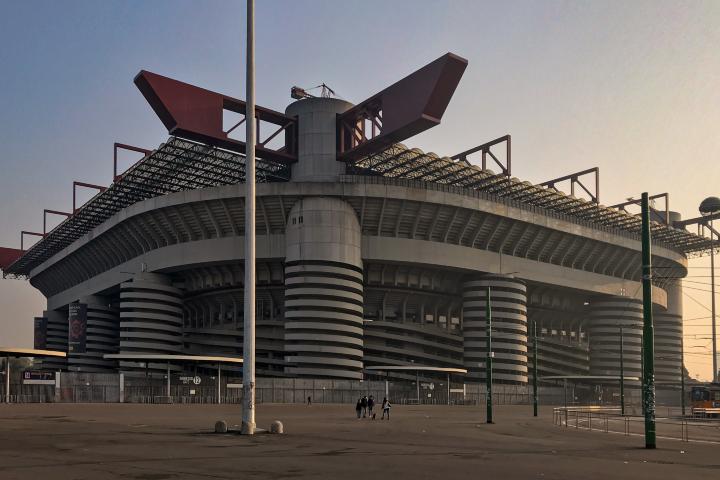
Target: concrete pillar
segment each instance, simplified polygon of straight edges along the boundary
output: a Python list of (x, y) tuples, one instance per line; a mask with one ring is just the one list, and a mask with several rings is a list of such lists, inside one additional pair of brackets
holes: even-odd
[(298, 117), (298, 161), (291, 166), (292, 181), (296, 182), (307, 181), (336, 181), (339, 175), (345, 174), (346, 168), (345, 163), (336, 161), (337, 149), (336, 145), (337, 137), (337, 115), (346, 111), (351, 108), (352, 104), (346, 101), (334, 98), (312, 98), (299, 100), (289, 105), (286, 110), (286, 115)]
[[(620, 337), (619, 332), (621, 324), (623, 328), (624, 346), (623, 353), (624, 373), (625, 377), (641, 377), (641, 352), (643, 313), (641, 300), (615, 296), (599, 298), (591, 301), (588, 328), (589, 339), (590, 375), (597, 376), (610, 376), (620, 378)], [(617, 383), (609, 379), (608, 383)]]
[(667, 308), (656, 306), (654, 310), (655, 358), (655, 376), (657, 388), (666, 388), (671, 385), (675, 387), (679, 386), (681, 373), (682, 349), (682, 336), (683, 332), (682, 317), (683, 308), (682, 287), (679, 281), (671, 283), (664, 288), (667, 293)]
[(360, 226), (354, 211), (345, 201), (336, 198), (312, 197), (298, 200), (291, 210), (287, 223), (286, 235), (285, 292), (285, 316), (284, 335), (288, 366), (286, 372), (294, 375), (331, 378), (362, 379), (363, 337), (363, 279)]
[(486, 327), (487, 323), (485, 315), (486, 295), (486, 287), (491, 286), (491, 299), (493, 326), (492, 348), (495, 353), (493, 364), (493, 381), (499, 383), (524, 384), (528, 383), (527, 354), (527, 294), (525, 284), (511, 275), (487, 274), (467, 278), (463, 284), (463, 319), (464, 361), (470, 381), (485, 381), (486, 343)]

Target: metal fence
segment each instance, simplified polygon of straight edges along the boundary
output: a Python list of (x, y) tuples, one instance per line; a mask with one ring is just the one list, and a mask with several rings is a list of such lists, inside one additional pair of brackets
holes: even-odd
[[(553, 421), (556, 426), (581, 430), (637, 436), (644, 435), (644, 417), (639, 415), (636, 407), (626, 408), (626, 415), (621, 415), (619, 407), (581, 406), (574, 407), (561, 407), (553, 409)], [(676, 407), (664, 407), (656, 409), (656, 431), (659, 438), (678, 440), (686, 442), (697, 441), (720, 444), (720, 418), (706, 418), (694, 416), (691, 409), (687, 409), (688, 415), (682, 415), (681, 409)]]
[[(11, 390), (10, 401), (16, 403), (56, 402), (75, 403), (181, 403), (185, 404), (214, 403), (242, 403), (241, 379), (229, 377), (222, 378), (219, 389), (214, 376), (203, 377), (199, 384), (178, 384), (174, 376), (169, 386), (165, 376), (132, 376), (115, 373), (93, 373), (63, 372), (56, 376), (56, 385), (24, 384), (19, 373), (11, 378)], [(394, 404), (455, 405), (484, 405), (486, 401), (486, 389), (484, 384), (467, 384), (452, 382), (449, 389), (445, 381), (420, 381), (419, 387), (412, 381), (366, 381), (276, 378), (257, 378), (256, 383), (256, 403), (306, 403), (309, 398), (312, 403), (354, 404), (362, 396), (372, 396), (378, 401), (387, 395)], [(532, 388), (527, 385), (498, 385), (493, 388), (493, 400), (496, 405), (528, 405), (532, 403)], [(557, 387), (539, 387), (539, 399), (541, 404), (562, 404), (563, 390)], [(0, 394), (5, 398), (4, 383), (0, 388)]]

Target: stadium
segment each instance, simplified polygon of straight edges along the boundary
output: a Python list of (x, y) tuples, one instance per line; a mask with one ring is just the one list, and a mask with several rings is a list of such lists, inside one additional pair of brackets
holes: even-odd
[[(468, 62), (448, 53), (357, 105), (329, 95), (314, 96), (294, 87), (294, 101), (282, 113), (258, 106), (257, 187), (257, 374), (262, 377), (362, 380), (384, 366), (391, 378), (415, 378), (391, 367), (466, 369), (465, 382), (484, 382), (486, 355), (485, 297), (490, 286), (493, 315), (494, 381), (523, 386), (531, 377), (533, 329), (539, 338), (539, 376), (618, 377), (622, 326), (625, 376), (641, 375), (642, 307), (640, 217), (631, 212), (636, 201), (610, 206), (600, 204), (598, 169), (584, 170), (536, 185), (512, 176), (510, 134), (449, 157), (427, 153), (400, 142), (439, 124)], [(22, 233), (41, 237), (32, 247), (0, 250), (3, 276), (25, 278), (47, 298), (47, 309), (36, 320), (36, 341), (49, 350), (69, 351), (68, 357), (41, 361), (42, 369), (82, 372), (119, 372), (165, 371), (166, 364), (130, 360), (131, 355), (206, 355), (242, 357), (245, 169), (243, 139), (234, 136), (245, 119), (245, 102), (143, 70), (134, 82), (170, 133), (167, 140), (152, 150), (117, 143), (114, 150), (135, 150), (143, 157), (124, 172), (116, 172), (109, 187), (76, 182), (75, 188), (94, 188), (98, 194), (69, 212), (46, 211), (66, 218), (50, 231)], [(665, 193), (665, 208), (653, 209), (652, 240), (657, 384), (679, 382), (682, 370), (682, 291), (680, 280), (687, 275), (688, 260), (718, 246), (685, 228), (694, 223), (669, 210)], [(80, 314), (86, 322), (82, 349), (71, 349), (69, 322)]]

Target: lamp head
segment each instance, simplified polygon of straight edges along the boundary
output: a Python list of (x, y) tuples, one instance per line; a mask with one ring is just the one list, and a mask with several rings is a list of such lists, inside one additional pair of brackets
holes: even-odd
[(702, 201), (699, 207), (699, 212), (700, 210), (701, 215), (710, 215), (715, 213), (720, 212), (720, 198), (716, 197), (708, 197)]

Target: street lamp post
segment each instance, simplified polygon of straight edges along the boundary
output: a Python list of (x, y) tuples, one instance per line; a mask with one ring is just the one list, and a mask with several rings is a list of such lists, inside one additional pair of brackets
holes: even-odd
[(533, 323), (533, 416), (536, 417), (538, 416), (538, 349), (537, 326), (537, 319)]
[[(718, 382), (717, 346), (716, 331), (716, 309), (715, 286), (714, 248), (712, 244), (714, 235), (713, 220), (711, 217), (709, 223), (710, 236), (711, 246), (710, 250), (711, 270), (711, 294), (712, 336), (712, 348), (713, 382)], [(716, 214), (720, 212), (720, 198), (716, 197), (709, 197), (702, 201), (699, 207), (699, 211), (703, 216)]]
[(645, 191), (642, 195), (642, 210), (641, 214), (642, 222), (642, 277), (643, 299), (643, 378), (642, 382), (643, 388), (643, 399), (645, 422), (645, 441), (647, 449), (656, 449), (655, 396), (654, 373), (654, 333), (652, 303), (652, 285), (651, 236), (649, 212), (650, 212), (648, 195)]
[(247, 50), (246, 83), (246, 146), (245, 169), (245, 250), (244, 263), (245, 267), (244, 284), (243, 356), (243, 406), (241, 432), (252, 436), (255, 431), (255, 299), (255, 218), (256, 201), (255, 194), (255, 139), (256, 131), (255, 108), (255, 69), (254, 46), (254, 0), (247, 0)]
[(625, 416), (625, 405), (624, 382), (624, 345), (623, 328), (621, 324), (620, 329), (620, 393), (621, 411), (621, 415)]
[(487, 286), (486, 291), (486, 347), (487, 351), (486, 364), (486, 389), (487, 393), (486, 398), (486, 406), (487, 410), (486, 415), (486, 422), (490, 424), (493, 423), (493, 410), (492, 387), (493, 380), (492, 375), (493, 368), (492, 363), (493, 358), (492, 347), (492, 323), (491, 300), (491, 287)]

